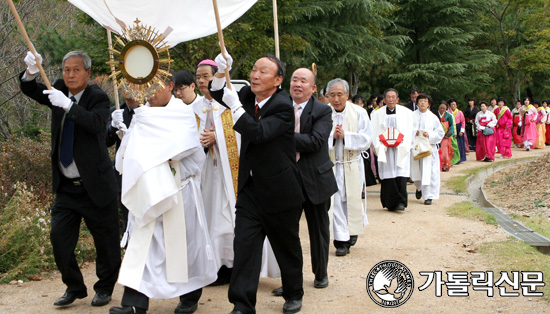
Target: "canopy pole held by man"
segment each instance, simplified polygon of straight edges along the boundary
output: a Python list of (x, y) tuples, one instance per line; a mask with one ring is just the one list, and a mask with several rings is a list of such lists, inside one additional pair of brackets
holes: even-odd
[(277, 0), (273, 0), (273, 6), (274, 26), (274, 30), (275, 50), (275, 55), (279, 60), (280, 58), (279, 40), (278, 21), (278, 13)]
[[(214, 11), (218, 30), (218, 36), (221, 52), (224, 58), (227, 60), (225, 53), (226, 52), (223, 35), (220, 18), (218, 7), (217, 0), (213, 0)], [(231, 81), (230, 80), (229, 71), (225, 71), (226, 84), (229, 89), (232, 89)]]
[[(21, 33), (23, 36), (26, 42), (28, 47), (31, 52), (36, 58), (38, 61), (37, 53), (29, 37), (17, 11), (14, 4), (12, 0), (7, 0), (13, 15), (17, 23)], [(53, 89), (42, 66), (40, 62), (36, 62), (39, 69), (42, 78), (46, 86), (49, 90)]]

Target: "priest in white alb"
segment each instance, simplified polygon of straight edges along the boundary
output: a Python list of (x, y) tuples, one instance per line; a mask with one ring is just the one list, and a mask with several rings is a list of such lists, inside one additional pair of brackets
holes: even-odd
[(234, 257), (233, 248), (235, 217), (235, 207), (237, 187), (240, 140), (240, 134), (233, 130), (233, 118), (230, 110), (221, 105), (211, 97), (208, 87), (218, 69), (217, 64), (212, 60), (203, 60), (198, 65), (196, 71), (196, 79), (199, 90), (203, 95), (200, 100), (191, 105), (195, 114), (200, 137), (200, 141), (206, 156), (206, 161), (201, 174), (201, 189), (203, 196), (206, 217), (215, 257), (218, 267), (218, 279), (211, 285), (218, 285), (229, 284)]
[(204, 151), (200, 144), (195, 116), (191, 107), (184, 105), (182, 101), (172, 96), (173, 83), (169, 78), (166, 87), (158, 91), (145, 106), (137, 108), (130, 127), (124, 137), (117, 155), (117, 169), (122, 175), (122, 202), (130, 210), (129, 240), (127, 249), (121, 268), (118, 282), (125, 287), (120, 307), (110, 308), (111, 314), (144, 313), (148, 310), (149, 298), (158, 298), (162, 299), (180, 297), (180, 301), (174, 313), (191, 313), (196, 310), (200, 296), (201, 288), (215, 281), (217, 268), (209, 236), (200, 188), (200, 177), (205, 158)]
[(407, 182), (410, 175), (410, 152), (413, 140), (413, 126), (412, 111), (398, 104), (399, 99), (397, 90), (390, 88), (384, 92), (384, 100), (385, 106), (374, 112), (371, 116), (373, 143), (374, 148), (378, 157), (378, 172), (381, 184), (381, 193), (380, 195), (382, 206), (390, 211), (399, 210), (403, 210), (408, 206), (407, 187)]
[[(440, 183), (440, 163), (438, 149), (438, 145), (444, 137), (445, 133), (441, 124), (437, 116), (430, 111), (429, 109), (432, 104), (432, 99), (428, 95), (421, 93), (417, 98), (417, 105), (420, 109), (413, 112), (413, 131), (415, 135), (415, 143), (412, 151), (414, 152), (411, 161), (411, 177), (416, 187), (416, 199), (424, 198), (424, 205), (431, 205), (433, 199), (439, 199)], [(420, 140), (430, 143), (426, 148), (425, 155), (421, 148)]]
[(349, 85), (345, 80), (337, 78), (327, 83), (327, 94), (333, 110), (332, 118), (333, 122), (333, 128), (329, 137), (329, 154), (335, 165), (334, 169), (338, 190), (333, 196), (331, 210), (333, 214), (333, 233), (337, 256), (344, 256), (348, 254), (351, 246), (355, 244), (359, 235), (363, 233), (363, 227), (368, 224), (366, 213), (366, 201), (362, 200), (361, 195), (364, 184), (364, 165), (362, 161), (361, 153), (369, 148), (371, 144), (371, 130), (370, 121), (366, 110), (348, 101), (349, 95)]

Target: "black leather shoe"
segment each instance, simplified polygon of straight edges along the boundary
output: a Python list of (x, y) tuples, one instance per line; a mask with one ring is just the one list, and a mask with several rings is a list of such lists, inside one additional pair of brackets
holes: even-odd
[(422, 197), (422, 191), (420, 190), (416, 190), (415, 196), (417, 200), (420, 200)]
[(317, 288), (326, 288), (328, 286), (329, 282), (328, 277), (324, 277), (324, 278), (319, 280), (317, 279), (314, 280), (314, 287)]
[(123, 306), (121, 307), (111, 307), (109, 311), (110, 314), (146, 314), (147, 311), (143, 309), (134, 307), (132, 306)]
[(240, 311), (235, 311), (235, 310), (229, 313), (230, 314), (244, 314), (244, 313)]
[(91, 303), (92, 306), (103, 306), (108, 304), (111, 300), (111, 295), (99, 293), (96, 293)]
[(400, 203), (395, 207), (395, 210), (405, 210), (405, 208), (406, 208), (404, 204)]
[(351, 239), (347, 242), (351, 245), (349, 246), (354, 246), (356, 244), (358, 237), (357, 235), (351, 235), (350, 238)]
[(65, 292), (65, 294), (57, 300), (55, 301), (53, 305), (56, 306), (64, 306), (72, 304), (76, 299), (82, 299), (88, 296), (86, 292), (82, 293), (78, 294), (80, 293)]
[(272, 290), (272, 294), (276, 296), (282, 296), (283, 294), (283, 287), (280, 287)]
[(336, 252), (336, 256), (344, 256), (348, 254), (349, 252), (349, 248), (345, 247), (340, 247), (338, 248), (337, 248)]
[(181, 302), (179, 302), (179, 303), (176, 308), (175, 307), (174, 313), (180, 313), (189, 314), (194, 313), (197, 309), (199, 304), (195, 303), (191, 305), (185, 305)]
[(302, 306), (302, 301), (301, 299), (299, 300), (287, 300), (284, 304), (283, 309), (283, 313), (296, 313), (300, 311)]
[(426, 199), (428, 200), (425, 200), (424, 204), (427, 205), (431, 205), (432, 204), (432, 200), (430, 199)]

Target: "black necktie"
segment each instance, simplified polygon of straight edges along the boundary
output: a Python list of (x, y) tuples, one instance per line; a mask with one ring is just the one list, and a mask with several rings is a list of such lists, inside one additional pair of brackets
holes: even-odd
[[(60, 147), (60, 160), (61, 164), (65, 167), (69, 166), (73, 160), (73, 155), (74, 133), (74, 122), (68, 118), (65, 114), (65, 119), (63, 127), (61, 142)], [(73, 103), (76, 103), (76, 100), (74, 96), (69, 97)]]

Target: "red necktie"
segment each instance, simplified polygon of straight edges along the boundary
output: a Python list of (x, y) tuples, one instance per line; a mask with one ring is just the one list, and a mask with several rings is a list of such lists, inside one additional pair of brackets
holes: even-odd
[(257, 115), (259, 111), (259, 109), (260, 109), (258, 104), (256, 104), (255, 107), (255, 115)]

